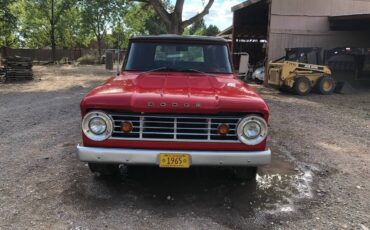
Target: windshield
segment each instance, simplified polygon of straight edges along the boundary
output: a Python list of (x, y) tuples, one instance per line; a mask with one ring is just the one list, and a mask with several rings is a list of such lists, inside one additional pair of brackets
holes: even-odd
[(131, 45), (129, 53), (124, 70), (129, 71), (150, 71), (156, 69), (165, 69), (169, 71), (186, 71), (193, 70), (210, 73), (232, 73), (231, 64), (229, 59), (228, 50), (226, 45), (219, 45), (209, 44), (205, 45), (197, 44), (174, 44), (133, 42)]

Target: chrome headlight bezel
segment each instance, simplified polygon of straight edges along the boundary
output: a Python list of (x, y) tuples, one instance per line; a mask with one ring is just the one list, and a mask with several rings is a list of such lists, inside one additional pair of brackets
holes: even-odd
[[(257, 145), (264, 141), (266, 138), (268, 134), (268, 126), (266, 122), (262, 117), (256, 116), (248, 116), (241, 120), (238, 125), (237, 130), (238, 137), (241, 142), (248, 145)], [(252, 122), (256, 124), (260, 127), (260, 131), (258, 135), (254, 138), (250, 138), (245, 134), (244, 129), (246, 125), (252, 123)]]
[[(111, 137), (113, 129), (113, 122), (111, 118), (105, 113), (101, 111), (91, 111), (84, 116), (82, 123), (82, 129), (85, 136), (94, 141), (103, 141)], [(97, 118), (101, 119), (105, 122), (106, 126), (106, 127), (105, 131), (101, 134), (96, 134), (90, 130), (90, 121)]]

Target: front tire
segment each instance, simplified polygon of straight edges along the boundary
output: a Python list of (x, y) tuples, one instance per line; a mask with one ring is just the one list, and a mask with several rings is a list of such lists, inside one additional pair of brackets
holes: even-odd
[(257, 171), (257, 167), (236, 167), (234, 168), (233, 169), (234, 177), (239, 180), (248, 181), (253, 181), (256, 179)]
[(294, 87), (293, 87), (296, 94), (303, 96), (307, 95), (311, 92), (312, 88), (312, 87), (311, 83), (309, 79), (305, 77), (300, 77), (296, 79), (294, 83)]
[(257, 79), (255, 79), (256, 84), (259, 84), (260, 85), (264, 83), (264, 81)]

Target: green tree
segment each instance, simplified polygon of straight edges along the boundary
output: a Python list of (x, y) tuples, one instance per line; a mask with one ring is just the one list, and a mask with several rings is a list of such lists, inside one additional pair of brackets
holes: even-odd
[(208, 28), (205, 24), (204, 19), (201, 19), (193, 24), (189, 27), (187, 28), (186, 33), (186, 34), (193, 35), (197, 35), (214, 36), (221, 32), (220, 31), (217, 26), (213, 25), (209, 25)]
[(143, 3), (135, 4), (130, 4), (126, 14), (123, 17), (124, 24), (127, 30), (132, 33), (152, 35), (156, 35), (166, 33), (166, 28), (164, 24), (151, 6), (150, 4)]
[(205, 31), (207, 28), (205, 24), (203, 17), (201, 20), (197, 21), (190, 26), (189, 30), (189, 34), (192, 35), (204, 35)]
[[(112, 47), (118, 48), (122, 48), (127, 47), (129, 38), (133, 36), (140, 35), (157, 35), (166, 33), (166, 28), (163, 23), (150, 4), (146, 3), (137, 3), (130, 2), (126, 5), (125, 10), (121, 10), (119, 16), (115, 22), (115, 25), (112, 31), (112, 34), (107, 35), (105, 39)], [(165, 3), (170, 7), (169, 1)]]
[(183, 21), (182, 16), (183, 12), (184, 0), (177, 0), (173, 9), (167, 9), (167, 7), (163, 0), (131, 0), (136, 1), (145, 2), (151, 4), (156, 12), (159, 16), (166, 27), (167, 32), (173, 34), (183, 34), (185, 28), (191, 25), (200, 20), (209, 13), (209, 10), (213, 4), (215, 0), (208, 0), (208, 2), (205, 6), (203, 10), (199, 13), (187, 20)]
[(106, 43), (111, 47), (117, 49), (119, 49), (127, 47), (128, 41), (128, 39), (126, 31), (122, 25), (116, 25), (113, 29), (111, 34), (108, 34), (105, 38)]
[(113, 1), (107, 0), (81, 0), (81, 10), (83, 26), (89, 29), (94, 35), (97, 41), (98, 45), (98, 49), (99, 57), (101, 57), (102, 53), (102, 40), (106, 37), (109, 27), (113, 27), (115, 23), (119, 17), (119, 12), (125, 9), (124, 2), (123, 0), (117, 0)]
[(75, 4), (77, 0), (23, 0), (23, 9), (20, 14), (23, 16), (22, 25), (22, 35), (27, 41), (30, 46), (36, 46), (38, 47), (47, 44), (51, 45), (52, 51), (52, 61), (56, 61), (57, 30), (62, 18), (64, 18), (68, 12)]
[(42, 13), (38, 9), (30, 8), (30, 4), (26, 1), (22, 1), (18, 9), (17, 10), (17, 14), (19, 23), (18, 28), (20, 34), (22, 46), (33, 48), (41, 48), (50, 45), (50, 32), (49, 24), (48, 20), (40, 15)]
[(209, 36), (215, 36), (220, 33), (220, 31), (218, 27), (214, 25), (209, 25), (204, 32), (204, 35)]
[(0, 35), (0, 47), (3, 46), (12, 46), (16, 44), (15, 28), (17, 27), (17, 20), (16, 16), (12, 13), (11, 7), (14, 2), (13, 0), (1, 0), (0, 3), (0, 26), (1, 30)]
[(67, 48), (86, 47), (94, 38), (90, 31), (82, 26), (82, 21), (80, 8), (74, 7), (65, 13), (64, 17), (61, 18), (58, 26), (56, 30), (57, 44), (62, 47)]

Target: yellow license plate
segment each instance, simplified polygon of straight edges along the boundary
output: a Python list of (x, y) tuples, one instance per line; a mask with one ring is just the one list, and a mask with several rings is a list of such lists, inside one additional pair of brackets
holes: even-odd
[(189, 168), (190, 166), (190, 156), (187, 154), (171, 154), (173, 153), (165, 154), (163, 153), (159, 155), (159, 167), (164, 168)]

